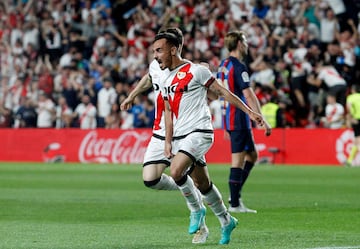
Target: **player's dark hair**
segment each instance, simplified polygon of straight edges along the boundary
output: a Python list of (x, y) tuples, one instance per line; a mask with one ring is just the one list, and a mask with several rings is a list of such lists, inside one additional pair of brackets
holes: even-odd
[(172, 28), (168, 28), (164, 31), (166, 32), (174, 34), (178, 39), (179, 44), (182, 46), (184, 42), (184, 38), (183, 33), (180, 29), (175, 27), (170, 27)]
[(245, 33), (242, 31), (232, 31), (226, 34), (224, 42), (225, 46), (230, 52), (235, 50), (239, 41), (244, 42), (245, 38)]
[(177, 48), (179, 48), (180, 45), (179, 40), (175, 34), (168, 32), (159, 32), (155, 37), (154, 42), (161, 39), (166, 39), (168, 43), (169, 43)]

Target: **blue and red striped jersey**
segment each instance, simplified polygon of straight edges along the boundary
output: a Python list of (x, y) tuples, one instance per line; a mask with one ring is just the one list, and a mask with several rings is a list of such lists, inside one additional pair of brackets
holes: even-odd
[[(221, 61), (217, 74), (217, 78), (220, 83), (229, 90), (237, 96), (246, 104), (246, 100), (243, 94), (243, 90), (250, 87), (250, 80), (248, 72), (247, 66), (239, 61), (237, 58), (231, 56)], [(223, 104), (223, 128), (230, 131), (234, 130), (251, 129), (251, 125), (249, 116), (241, 110), (232, 105), (228, 104), (226, 101), (222, 100)]]

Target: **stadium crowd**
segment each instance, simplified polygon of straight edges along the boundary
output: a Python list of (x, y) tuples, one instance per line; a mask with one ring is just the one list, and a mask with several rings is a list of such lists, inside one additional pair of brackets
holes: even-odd
[[(0, 127), (44, 127), (117, 128), (121, 129), (151, 127), (154, 113), (154, 100), (150, 91), (137, 98), (130, 111), (120, 111), (119, 105), (147, 70), (152, 59), (151, 44), (155, 35), (162, 26), (180, 27), (185, 37), (183, 57), (196, 62), (207, 62), (215, 75), (220, 61), (227, 53), (223, 45), (224, 35), (230, 30), (245, 30), (248, 35), (249, 53), (247, 60), (253, 88), (263, 107), (265, 114), (274, 127), (325, 127), (336, 128), (344, 126), (345, 100), (351, 86), (360, 83), (360, 49), (359, 0), (319, 0), (309, 1), (287, 0), (170, 0), (166, 1), (76, 0), (6, 0), (0, 2)], [(214, 116), (214, 128), (221, 128), (221, 102), (212, 100), (209, 104)], [(330, 109), (340, 113), (327, 111), (329, 105), (341, 106)], [(280, 109), (280, 118), (271, 118)], [(265, 109), (271, 103), (275, 108)]]

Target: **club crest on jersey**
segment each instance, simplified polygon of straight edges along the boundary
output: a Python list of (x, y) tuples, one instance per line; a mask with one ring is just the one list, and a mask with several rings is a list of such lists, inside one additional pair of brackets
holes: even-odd
[(180, 80), (185, 78), (186, 76), (186, 72), (178, 72), (177, 74), (177, 78)]

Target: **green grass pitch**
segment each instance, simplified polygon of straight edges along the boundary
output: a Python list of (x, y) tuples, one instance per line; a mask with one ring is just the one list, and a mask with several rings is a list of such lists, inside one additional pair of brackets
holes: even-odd
[[(244, 189), (243, 198), (247, 205), (258, 210), (258, 214), (233, 214), (239, 219), (239, 225), (234, 231), (229, 245), (221, 246), (217, 244), (220, 237), (220, 224), (209, 208), (207, 214), (207, 223), (210, 230), (210, 235), (206, 244), (200, 245), (191, 244), (192, 237), (187, 232), (189, 214), (183, 198), (178, 191), (154, 191), (143, 186), (140, 165), (58, 164), (40, 164), (0, 163), (0, 249), (60, 249), (64, 248), (75, 249), (79, 248), (90, 249), (167, 249), (196, 248), (207, 249), (224, 248), (263, 249), (360, 248), (360, 168), (265, 165), (256, 165)], [(212, 179), (227, 200), (229, 194), (227, 184), (229, 167), (224, 165), (208, 165)]]

